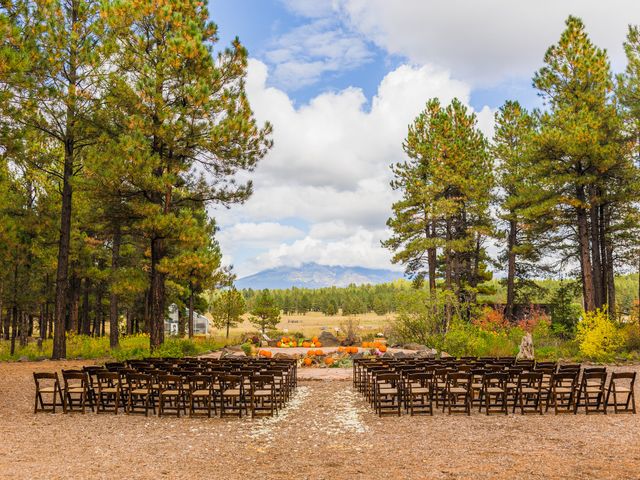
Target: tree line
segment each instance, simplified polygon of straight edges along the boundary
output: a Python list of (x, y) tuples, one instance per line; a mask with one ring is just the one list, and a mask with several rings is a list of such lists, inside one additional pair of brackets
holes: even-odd
[[(535, 285), (534, 279), (546, 275), (575, 275), (582, 290), (582, 300), (585, 311), (606, 308), (614, 316), (617, 311), (615, 275), (639, 264), (639, 203), (640, 75), (640, 30), (631, 25), (624, 45), (628, 63), (624, 72), (614, 76), (606, 52), (592, 43), (581, 20), (571, 15), (558, 42), (547, 49), (543, 65), (531, 80), (544, 106), (529, 113), (517, 100), (508, 100), (495, 114), (495, 132), (490, 140), (479, 130), (476, 115), (455, 98), (448, 106), (432, 98), (410, 126), (403, 146), (409, 160), (394, 164), (392, 187), (403, 195), (393, 206), (393, 214), (387, 223), (394, 234), (383, 244), (393, 252), (393, 261), (404, 265), (406, 274), (418, 284), (426, 281), (433, 295), (439, 290), (452, 291), (460, 302), (473, 303), (491, 275), (490, 267), (506, 271), (506, 317), (513, 318), (514, 307)], [(487, 253), (491, 241), (501, 249), (496, 262)]]
[(220, 266), (221, 255), (213, 234), (217, 227), (206, 211), (212, 205), (229, 206), (245, 201), (253, 191), (249, 174), (271, 146), (270, 125), (256, 123), (244, 89), (248, 53), (237, 38), (228, 48), (217, 48), (217, 26), (210, 21), (206, 3), (193, 0), (111, 0), (11, 0), (0, 3), (0, 262), (0, 322), (4, 338), (25, 343), (36, 319), (42, 339), (53, 337), (53, 358), (65, 358), (66, 335), (70, 332), (103, 336), (109, 329), (111, 347), (118, 346), (119, 318), (126, 317), (125, 332), (148, 331), (152, 350), (163, 342), (165, 312), (170, 302), (191, 313), (179, 323), (192, 334), (194, 312), (201, 291), (229, 282), (231, 273)]

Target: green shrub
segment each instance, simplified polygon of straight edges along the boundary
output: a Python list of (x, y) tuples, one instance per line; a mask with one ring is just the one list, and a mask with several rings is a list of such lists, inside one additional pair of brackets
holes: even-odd
[(582, 319), (577, 325), (577, 330), (576, 339), (579, 344), (580, 351), (584, 356), (593, 360), (602, 362), (611, 360), (624, 344), (624, 336), (616, 323), (609, 318), (605, 309), (599, 309), (592, 312), (585, 312)]
[[(149, 336), (145, 334), (138, 334), (121, 337), (119, 348), (110, 350), (108, 337), (93, 337), (81, 335), (67, 334), (67, 359), (113, 359), (118, 360), (137, 359), (151, 356), (149, 345)], [(180, 357), (197, 355), (222, 348), (225, 344), (210, 338), (197, 337), (192, 339), (166, 338), (164, 343), (154, 352), (152, 356), (163, 357)], [(17, 345), (15, 354), (10, 356), (10, 341), (0, 341), (0, 361), (14, 361), (26, 356), (30, 360), (36, 360), (50, 357), (52, 353), (52, 340), (45, 340), (40, 350), (35, 341), (22, 348)]]

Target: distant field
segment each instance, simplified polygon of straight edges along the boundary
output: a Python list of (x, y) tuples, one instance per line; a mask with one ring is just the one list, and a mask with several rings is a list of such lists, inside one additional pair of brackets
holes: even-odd
[[(324, 329), (335, 332), (335, 328), (340, 328), (341, 325), (350, 319), (359, 322), (359, 330), (364, 334), (381, 332), (387, 327), (394, 318), (396, 314), (389, 314), (381, 316), (371, 313), (359, 315), (344, 316), (338, 315), (332, 316), (328, 316), (318, 312), (310, 312), (305, 315), (298, 314), (292, 315), (283, 315), (281, 321), (278, 325), (279, 330), (291, 332), (301, 332), (306, 336), (311, 336), (318, 335)], [(247, 316), (245, 316), (245, 321), (237, 327), (230, 330), (230, 336), (238, 337), (247, 332), (254, 332), (257, 330), (249, 321)], [(212, 333), (217, 337), (224, 334), (224, 331), (216, 329)]]

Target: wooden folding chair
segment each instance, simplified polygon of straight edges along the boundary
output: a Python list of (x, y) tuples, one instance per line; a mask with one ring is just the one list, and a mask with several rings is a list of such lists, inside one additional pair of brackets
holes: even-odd
[[(36, 388), (35, 395), (35, 400), (34, 413), (42, 412), (55, 413), (58, 404), (64, 411), (65, 407), (64, 399), (59, 379), (57, 372), (52, 373), (46, 372), (34, 372), (33, 374)], [(51, 401), (47, 402), (45, 397), (51, 395)]]
[(250, 404), (252, 418), (259, 416), (273, 416), (276, 411), (277, 399), (276, 394), (275, 377), (272, 375), (253, 375), (250, 379), (250, 395), (251, 399)]
[(555, 413), (557, 414), (574, 413), (576, 385), (579, 373), (579, 370), (574, 369), (553, 374), (551, 381), (551, 390), (547, 401), (546, 410), (548, 410), (550, 404), (553, 404)]
[(159, 403), (158, 416), (162, 416), (166, 411), (175, 413), (179, 418), (181, 410), (186, 414), (186, 407), (182, 376), (178, 375), (158, 375), (159, 393)]
[(210, 418), (212, 411), (217, 414), (216, 406), (214, 400), (213, 378), (209, 375), (195, 375), (188, 378), (190, 387), (188, 392), (189, 398), (189, 416), (206, 416)]
[(408, 410), (411, 416), (419, 414), (426, 414), (433, 415), (433, 389), (432, 385), (433, 379), (433, 372), (427, 372), (423, 373), (411, 373), (407, 374), (407, 380), (406, 384), (407, 388), (405, 399)]
[(64, 413), (85, 413), (87, 402), (93, 412), (93, 405), (90, 392), (88, 376), (85, 372), (74, 370), (62, 370), (64, 385), (64, 396), (65, 406)]
[(596, 413), (601, 413), (606, 414), (605, 389), (607, 374), (605, 368), (585, 369), (576, 396), (574, 408), (574, 415), (583, 406), (585, 410), (585, 414)]
[(542, 405), (542, 394), (543, 372), (527, 372), (520, 374), (518, 378), (515, 396), (516, 400), (513, 405), (513, 413), (519, 406), (521, 414), (543, 414)]
[[(629, 413), (636, 414), (635, 396), (634, 387), (636, 376), (636, 372), (612, 372), (605, 403), (605, 408), (612, 405), (615, 413)], [(609, 404), (611, 396), (613, 396), (613, 404)]]
[(507, 388), (508, 374), (501, 372), (487, 372), (483, 378), (483, 387), (481, 391), (480, 412), (484, 406), (486, 415), (494, 413), (501, 413), (508, 414), (507, 401)]
[(243, 377), (240, 375), (223, 375), (219, 378), (220, 398), (220, 413), (221, 417), (232, 416), (242, 417), (243, 410), (245, 409), (244, 398), (244, 386)]
[(117, 414), (121, 404), (122, 396), (122, 388), (120, 379), (120, 375), (116, 372), (102, 371), (96, 373), (96, 413), (112, 413)]
[(150, 407), (155, 414), (155, 405), (153, 401), (152, 390), (152, 378), (150, 374), (132, 373), (126, 373), (127, 405), (126, 414), (143, 414), (147, 417)]
[(471, 415), (471, 390), (472, 378), (471, 373), (465, 372), (452, 372), (447, 375), (444, 400), (443, 405), (443, 413), (446, 407), (449, 414), (462, 413), (467, 415)]
[(396, 373), (380, 373), (375, 376), (374, 393), (374, 406), (379, 416), (388, 415), (401, 415), (401, 390), (400, 392), (401, 379), (400, 375)]

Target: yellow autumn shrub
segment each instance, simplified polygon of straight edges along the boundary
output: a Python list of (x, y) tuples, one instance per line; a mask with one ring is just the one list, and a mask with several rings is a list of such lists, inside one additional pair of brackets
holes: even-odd
[(597, 361), (604, 361), (611, 360), (617, 351), (619, 351), (624, 342), (624, 337), (618, 326), (614, 321), (610, 319), (605, 309), (599, 309), (592, 312), (585, 312), (582, 318), (577, 325), (577, 331), (576, 338), (579, 344), (580, 351), (584, 356)]

